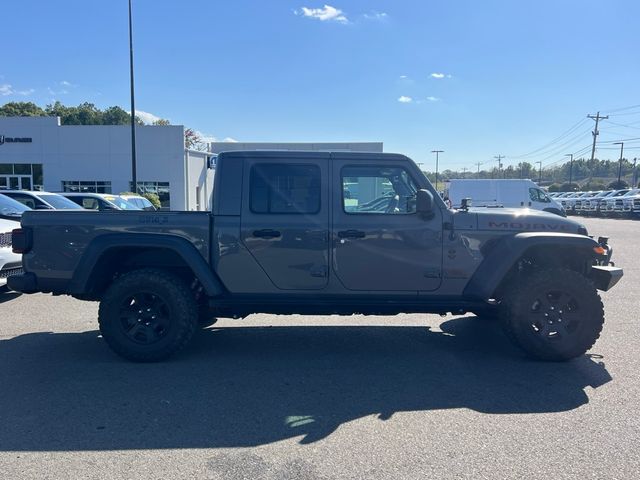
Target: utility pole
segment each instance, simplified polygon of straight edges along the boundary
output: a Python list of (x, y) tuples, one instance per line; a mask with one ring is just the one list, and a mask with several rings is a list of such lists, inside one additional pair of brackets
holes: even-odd
[(599, 135), (598, 124), (599, 124), (599, 120), (603, 119), (607, 119), (610, 117), (606, 116), (600, 116), (599, 111), (595, 116), (591, 114), (586, 116), (591, 119), (595, 120), (595, 127), (593, 131), (592, 130), (593, 140), (593, 144), (592, 146), (591, 159), (590, 159), (593, 163), (595, 153), (596, 143), (597, 136)]
[(573, 158), (573, 154), (565, 154), (565, 156), (570, 156), (570, 173), (569, 184), (571, 188), (572, 182), (572, 176)]
[(132, 172), (132, 191), (138, 194), (137, 185), (136, 148), (136, 139), (135, 135), (136, 131), (135, 118), (134, 78), (133, 57), (132, 23), (132, 1), (129, 0), (128, 4), (129, 22), (130, 71), (130, 84), (131, 106), (131, 150), (132, 158), (131, 156), (132, 166), (131, 164)]
[(621, 170), (622, 166), (623, 154), (624, 142), (615, 142), (614, 145), (621, 145), (619, 162), (618, 177), (618, 184), (620, 184), (621, 178)]
[(436, 155), (436, 160), (435, 179), (435, 187), (437, 193), (438, 191), (438, 171), (439, 153), (445, 152), (442, 150), (432, 150), (431, 153), (435, 153)]
[(542, 176), (542, 161), (535, 162), (538, 163), (539, 167), (539, 180), (538, 185), (540, 185)]
[(477, 177), (479, 180), (480, 176), (480, 167), (482, 164), (481, 162), (477, 162), (475, 165), (477, 166)]
[(632, 188), (636, 188), (638, 184), (637, 176), (637, 172), (636, 167), (637, 158), (634, 158), (633, 169), (633, 177), (632, 175), (633, 183)]
[(492, 157), (497, 160), (498, 166), (498, 180), (500, 177), (501, 168), (502, 166), (501, 159), (506, 157), (500, 155), (499, 155)]

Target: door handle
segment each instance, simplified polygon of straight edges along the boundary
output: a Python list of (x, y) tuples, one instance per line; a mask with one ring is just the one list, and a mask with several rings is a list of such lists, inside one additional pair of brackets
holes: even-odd
[(257, 230), (253, 232), (253, 236), (255, 237), (262, 238), (279, 238), (281, 235), (280, 231), (278, 231), (270, 229), (263, 229), (261, 230)]
[(338, 231), (338, 236), (341, 238), (364, 238), (366, 235), (364, 231), (354, 230), (346, 230), (342, 231)]

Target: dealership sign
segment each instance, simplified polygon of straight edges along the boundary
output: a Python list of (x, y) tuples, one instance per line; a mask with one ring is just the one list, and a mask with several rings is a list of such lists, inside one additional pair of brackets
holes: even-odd
[(0, 145), (2, 145), (5, 143), (32, 143), (32, 138), (30, 137), (5, 137), (4, 135), (0, 135)]

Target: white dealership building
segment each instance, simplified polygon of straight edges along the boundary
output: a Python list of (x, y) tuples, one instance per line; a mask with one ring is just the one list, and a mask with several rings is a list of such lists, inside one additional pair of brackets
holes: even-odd
[[(96, 126), (60, 125), (59, 117), (0, 117), (0, 188), (38, 189), (55, 192), (66, 191), (88, 191), (100, 193), (118, 193), (131, 190), (131, 126)], [(139, 191), (152, 192), (159, 195), (164, 207), (174, 210), (207, 210), (211, 199), (215, 169), (215, 154), (229, 150), (325, 150), (382, 152), (383, 147), (381, 142), (359, 143), (213, 143), (209, 145), (210, 153), (184, 149), (184, 126), (172, 125), (168, 126), (136, 126), (137, 180)]]

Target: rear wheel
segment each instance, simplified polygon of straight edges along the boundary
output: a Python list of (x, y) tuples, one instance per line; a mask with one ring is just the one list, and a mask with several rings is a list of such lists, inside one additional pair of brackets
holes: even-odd
[(538, 359), (554, 361), (564, 361), (582, 355), (591, 348), (600, 335), (604, 321), (604, 312), (601, 300), (593, 284), (582, 275), (574, 271), (566, 269), (549, 269), (535, 272), (522, 279), (505, 294), (501, 311), (501, 319), (506, 334), (513, 342), (531, 356)]
[(148, 362), (163, 360), (183, 348), (192, 337), (197, 327), (198, 317), (197, 306), (191, 291), (180, 278), (162, 270), (142, 269), (125, 274), (114, 281), (101, 300), (99, 311), (99, 325), (103, 337), (111, 349), (121, 356), (133, 361)]

